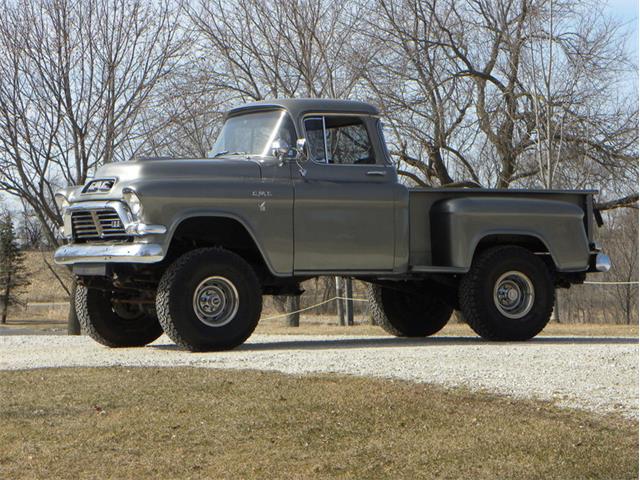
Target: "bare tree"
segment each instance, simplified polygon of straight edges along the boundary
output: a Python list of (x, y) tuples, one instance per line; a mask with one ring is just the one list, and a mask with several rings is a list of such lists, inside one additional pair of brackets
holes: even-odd
[(224, 89), (234, 93), (236, 102), (269, 98), (306, 96), (344, 98), (351, 95), (362, 76), (367, 60), (372, 54), (358, 33), (362, 18), (355, 13), (356, 4), (347, 2), (337, 3), (326, 0), (297, 1), (243, 0), (233, 2), (217, 1), (202, 1), (196, 6), (186, 8), (194, 28), (202, 37), (197, 49), (209, 62), (209, 88)]
[(468, 113), (473, 101), (473, 88), (451, 73), (451, 66), (445, 50), (438, 46), (443, 31), (435, 24), (433, 10), (424, 2), (413, 0), (395, 1), (379, 0), (375, 3), (379, 14), (369, 18), (367, 29), (371, 45), (378, 45), (378, 53), (370, 62), (366, 74), (367, 86), (375, 95), (373, 99), (380, 106), (389, 124), (391, 152), (399, 161), (399, 173), (419, 185), (450, 184), (455, 178), (479, 181), (476, 171), (467, 157), (467, 150), (472, 144), (474, 137), (472, 130), (476, 128), (474, 121)]
[(129, 158), (140, 146), (138, 121), (156, 86), (170, 76), (183, 51), (178, 13), (180, 5), (168, 0), (160, 4), (139, 0), (84, 0), (79, 2), (2, 1), (3, 20), (0, 24), (0, 111), (0, 188), (28, 204), (37, 215), (51, 244), (56, 244), (54, 229), (61, 219), (53, 200), (55, 188), (68, 184), (82, 184), (90, 171), (100, 164)]
[[(562, 174), (557, 186), (588, 186), (603, 182), (631, 184), (637, 173), (637, 102), (615, 94), (620, 88), (620, 78), (629, 78), (630, 66), (621, 47), (625, 38), (618, 25), (606, 20), (597, 4), (585, 6), (566, 1), (542, 0), (474, 0), (467, 2), (449, 0), (444, 2), (421, 2), (411, 15), (419, 26), (413, 29), (424, 34), (405, 44), (421, 52), (422, 58), (407, 51), (406, 62), (418, 61), (425, 70), (433, 69), (430, 53), (437, 47), (443, 50), (437, 65), (447, 64), (450, 75), (471, 84), (474, 90), (472, 106), (465, 115), (475, 121), (482, 136), (476, 139), (471, 150), (480, 161), (478, 176), (501, 188), (513, 184), (553, 185), (559, 162), (563, 163)], [(392, 25), (402, 25), (405, 8), (389, 9)], [(467, 93), (453, 90), (452, 97), (466, 98)], [(617, 72), (619, 76), (611, 80), (611, 72)], [(542, 163), (543, 146), (546, 162)]]
[(638, 282), (638, 218), (636, 213), (628, 210), (614, 217), (612, 226), (606, 240), (608, 246), (614, 254), (615, 270), (614, 280), (621, 282), (611, 285), (611, 292), (614, 303), (613, 309), (620, 312), (621, 320), (628, 325), (637, 321), (638, 297), (638, 284), (633, 282)]

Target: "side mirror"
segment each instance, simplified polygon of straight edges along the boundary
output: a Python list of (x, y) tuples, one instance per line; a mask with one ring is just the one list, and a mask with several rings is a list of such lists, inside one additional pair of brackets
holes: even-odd
[(281, 161), (288, 154), (290, 150), (290, 146), (283, 139), (277, 139), (272, 142), (271, 147), (271, 152), (273, 156)]
[(302, 156), (304, 153), (304, 151), (306, 143), (306, 139), (304, 138), (298, 138), (296, 142), (296, 150), (299, 156)]

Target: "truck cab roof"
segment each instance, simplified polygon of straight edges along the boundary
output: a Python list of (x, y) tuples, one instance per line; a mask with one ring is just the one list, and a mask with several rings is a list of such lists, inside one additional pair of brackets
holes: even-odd
[(353, 114), (379, 116), (380, 112), (376, 107), (364, 102), (348, 100), (300, 98), (301, 99), (277, 99), (254, 102), (237, 107), (230, 110), (227, 115), (235, 115), (248, 110), (279, 108), (286, 109), (292, 117), (298, 118), (302, 115), (310, 113), (326, 113)]

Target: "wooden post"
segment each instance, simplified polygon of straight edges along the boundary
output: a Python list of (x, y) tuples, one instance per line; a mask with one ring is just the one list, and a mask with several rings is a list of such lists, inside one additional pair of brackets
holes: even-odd
[(75, 298), (77, 283), (73, 281), (69, 299), (69, 307), (67, 327), (67, 335), (81, 335), (81, 330), (79, 322), (77, 317), (75, 305)]
[(346, 295), (347, 299), (346, 301), (346, 323), (350, 326), (354, 325), (354, 320), (353, 299), (352, 301), (353, 295), (353, 286), (351, 278), (345, 278), (346, 288)]
[[(345, 324), (345, 320), (343, 304), (343, 300), (340, 298), (338, 298), (336, 303), (337, 307), (337, 311), (339, 320), (339, 325), (344, 326)], [(339, 297), (343, 297), (342, 278), (338, 276), (335, 277), (336, 287), (336, 296)]]

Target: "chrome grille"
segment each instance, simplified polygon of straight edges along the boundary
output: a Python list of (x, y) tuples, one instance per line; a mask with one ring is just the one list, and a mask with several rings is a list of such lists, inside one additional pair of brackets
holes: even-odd
[(74, 239), (83, 240), (92, 240), (111, 239), (126, 238), (127, 236), (122, 222), (116, 211), (112, 208), (105, 208), (101, 209), (73, 211), (71, 218)]

